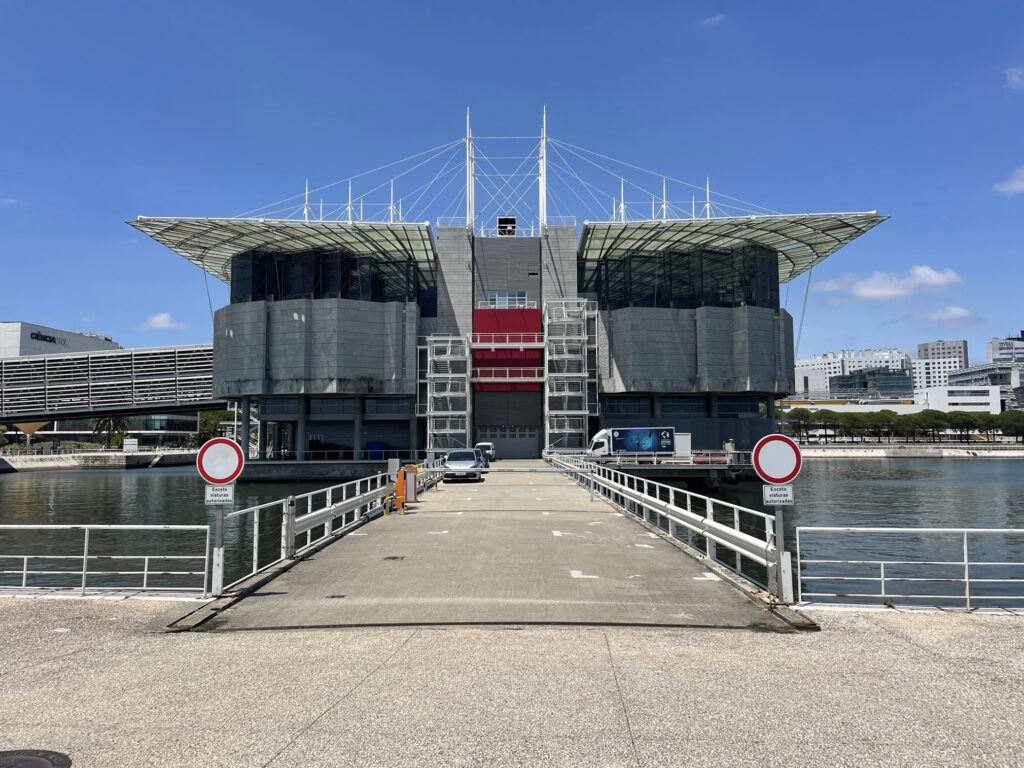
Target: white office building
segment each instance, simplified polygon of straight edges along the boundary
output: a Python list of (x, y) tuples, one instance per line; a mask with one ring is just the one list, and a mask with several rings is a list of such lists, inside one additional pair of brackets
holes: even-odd
[(118, 349), (123, 348), (108, 336), (90, 333), (66, 331), (21, 321), (0, 322), (0, 358), (13, 358), (26, 356), (75, 353)]
[(893, 348), (886, 350), (843, 350), (839, 353), (830, 352), (795, 361), (795, 383), (797, 392), (805, 394), (826, 394), (830, 393), (829, 378), (833, 376), (846, 375), (867, 369), (885, 368), (896, 371), (912, 370), (911, 357), (902, 350)]
[(996, 364), (1007, 363), (1024, 363), (1024, 330), (1016, 337), (1007, 337), (1003, 339), (992, 339), (987, 345), (987, 362)]
[(967, 367), (969, 363), (967, 340), (955, 340), (951, 341), (939, 340), (931, 342), (919, 343), (917, 347), (917, 360), (941, 360), (956, 359), (958, 363), (958, 370)]

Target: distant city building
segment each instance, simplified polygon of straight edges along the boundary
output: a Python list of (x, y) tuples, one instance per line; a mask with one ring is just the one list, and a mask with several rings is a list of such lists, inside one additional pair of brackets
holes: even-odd
[(1024, 387), (1022, 381), (1024, 370), (1024, 362), (1000, 362), (974, 366), (949, 374), (949, 386), (964, 387), (997, 387), (1000, 393), (1001, 410), (1016, 409), (1024, 409)]
[(848, 374), (829, 377), (829, 392), (834, 395), (838, 393), (847, 394), (859, 394), (867, 398), (888, 398), (911, 397), (914, 391), (913, 380), (908, 370), (894, 370), (883, 368), (862, 369)]
[(795, 383), (797, 392), (827, 394), (831, 391), (829, 381), (831, 377), (848, 375), (862, 370), (884, 368), (896, 371), (911, 371), (911, 357), (905, 352), (896, 348), (885, 350), (842, 350), (839, 354), (831, 352), (801, 359), (795, 361)]
[(947, 358), (917, 359), (912, 360), (912, 368), (914, 384), (914, 390), (918, 391), (932, 387), (944, 386), (948, 384), (950, 373), (961, 370), (965, 367), (960, 357)]
[(941, 360), (956, 359), (959, 363), (959, 368), (966, 368), (969, 364), (968, 345), (966, 340), (959, 340), (951, 341), (940, 340), (931, 342), (919, 343), (917, 347), (917, 360)]
[(1000, 388), (996, 386), (948, 386), (929, 388), (916, 395), (916, 402), (924, 408), (946, 412), (961, 411), (980, 413), (999, 414), (1003, 410), (1001, 401)]
[(828, 410), (838, 413), (870, 413), (887, 410), (903, 415), (929, 410), (936, 410), (944, 412), (957, 411), (997, 414), (1003, 410), (1000, 386), (967, 386), (932, 387), (916, 392), (913, 398), (887, 397), (858, 397), (856, 393), (826, 397), (803, 397), (795, 395), (784, 400), (782, 406), (784, 411), (794, 408), (805, 408), (811, 411)]
[(21, 321), (0, 322), (0, 358), (10, 358), (36, 355), (113, 350), (123, 348), (108, 336), (97, 334), (73, 331), (66, 331)]
[[(172, 414), (141, 414), (124, 416), (127, 423), (126, 435), (139, 439), (141, 446), (184, 446), (191, 435), (198, 431), (198, 413), (192, 412)], [(94, 434), (91, 419), (78, 418), (74, 419), (60, 419), (35, 432), (32, 437), (32, 444), (53, 447), (66, 446), (66, 441), (91, 442), (105, 442), (105, 435)], [(20, 439), (22, 433), (13, 423), (6, 434), (9, 439)]]
[(1011, 336), (1004, 339), (993, 339), (987, 345), (987, 363), (1024, 363), (1024, 329), (1016, 338)]

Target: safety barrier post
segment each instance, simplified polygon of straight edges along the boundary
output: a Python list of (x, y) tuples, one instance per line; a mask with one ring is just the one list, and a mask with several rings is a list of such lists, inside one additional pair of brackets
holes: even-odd
[(286, 559), (294, 557), (295, 553), (294, 529), (295, 527), (295, 500), (294, 496), (289, 496), (282, 504), (283, 517), (282, 518), (282, 525), (281, 558)]

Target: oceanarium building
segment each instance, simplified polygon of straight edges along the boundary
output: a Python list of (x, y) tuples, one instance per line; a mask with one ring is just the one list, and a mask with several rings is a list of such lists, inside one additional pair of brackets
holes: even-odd
[(623, 203), (615, 220), (582, 222), (547, 216), (545, 137), (540, 137), (537, 216), (531, 224), (499, 207), (488, 222), (474, 212), (474, 142), (466, 140), (466, 218), (429, 224), (399, 221), (392, 204), (384, 221), (357, 220), (351, 201), (339, 219), (317, 217), (307, 200), (299, 218), (139, 218), (130, 224), (230, 285), (230, 304), (214, 313), (214, 396), (241, 402), (243, 434), (258, 435), (260, 455), (318, 459), (373, 458), (385, 451), (446, 450), (489, 439), (503, 458), (539, 456), (543, 449), (581, 449), (596, 430), (611, 426), (669, 426), (691, 434), (694, 449), (713, 449), (732, 439), (741, 450), (775, 429), (774, 402), (794, 391), (793, 320), (780, 305), (780, 284), (801, 274), (886, 218), (876, 213), (713, 216), (710, 198), (704, 216), (670, 217), (666, 203), (648, 219), (627, 218)]

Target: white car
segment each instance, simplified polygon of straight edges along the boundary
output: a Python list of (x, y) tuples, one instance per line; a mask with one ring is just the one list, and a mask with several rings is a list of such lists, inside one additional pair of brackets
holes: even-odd
[(496, 450), (493, 442), (477, 442), (474, 447), (482, 451), (488, 462), (492, 462), (496, 460)]
[(451, 451), (446, 458), (443, 469), (443, 477), (444, 481), (459, 479), (463, 479), (479, 481), (483, 479), (482, 470), (484, 463), (475, 449), (463, 449)]

